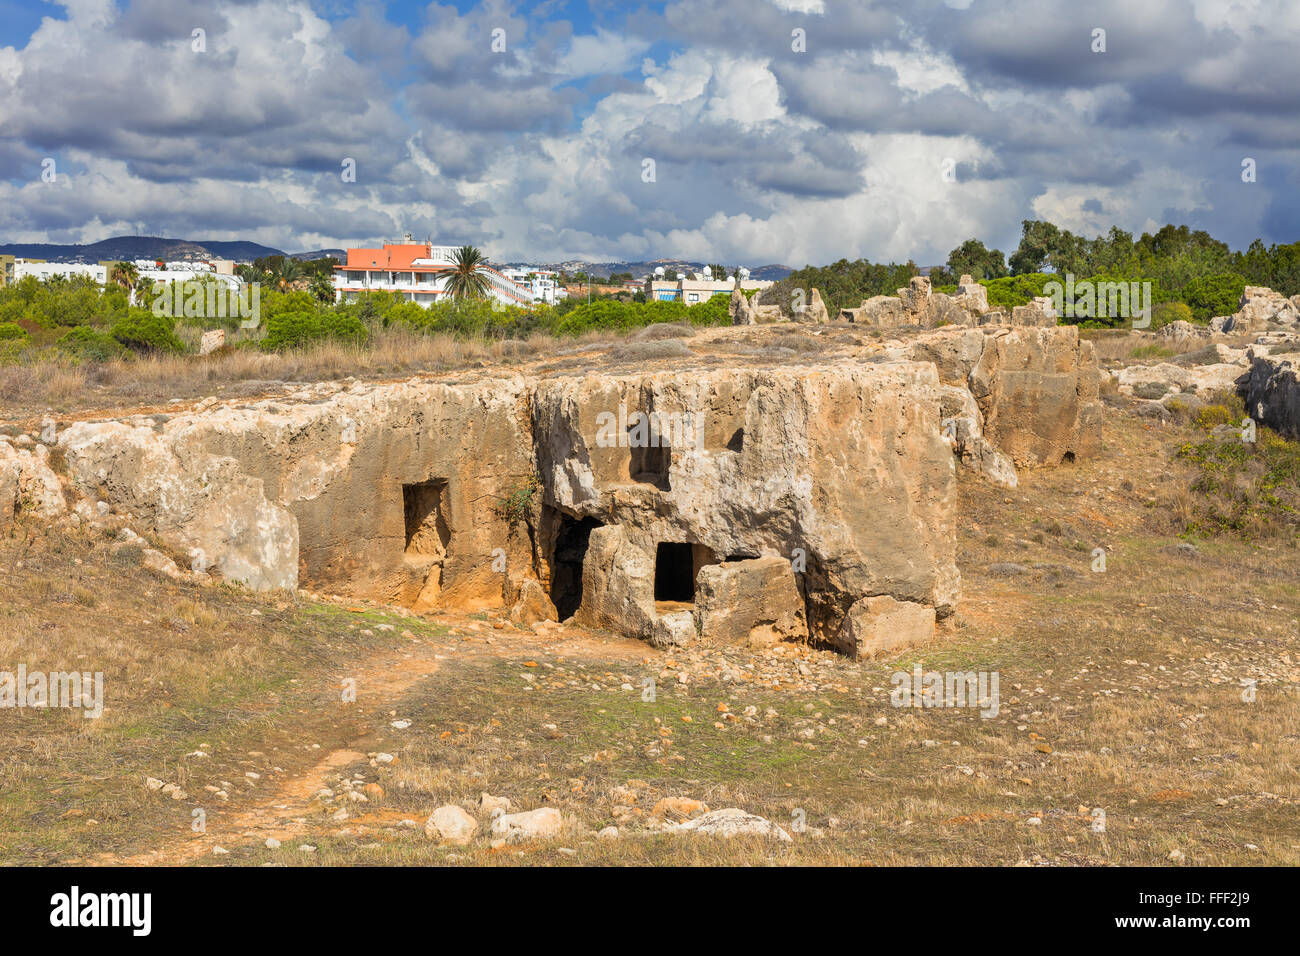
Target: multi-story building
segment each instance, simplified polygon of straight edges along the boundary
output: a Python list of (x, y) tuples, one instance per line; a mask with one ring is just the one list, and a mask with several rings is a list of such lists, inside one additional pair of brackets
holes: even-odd
[(75, 263), (49, 262), (37, 259), (15, 258), (13, 269), (13, 280), (18, 281), (28, 276), (32, 276), (41, 281), (46, 281), (57, 276), (68, 279), (78, 276), (87, 277), (103, 285), (107, 281), (108, 269), (104, 265)]
[(15, 267), (15, 257), (11, 255), (0, 255), (0, 289), (12, 283), (15, 279), (14, 271)]
[[(644, 284), (644, 291), (648, 300), (659, 301), (679, 301), (691, 306), (707, 301), (713, 296), (720, 293), (730, 295), (736, 284), (736, 280), (716, 280), (681, 278), (671, 281), (653, 277), (648, 278)], [(743, 279), (739, 281), (742, 290), (762, 290), (774, 284), (771, 280), (757, 280)]]
[(567, 290), (557, 282), (557, 272), (546, 270), (524, 269), (501, 269), (502, 275), (530, 291), (534, 302), (541, 302), (554, 305), (558, 300), (567, 298), (568, 294)]
[[(426, 307), (449, 296), (447, 282), (454, 267), (455, 246), (411, 242), (409, 234), (403, 242), (385, 244), (380, 248), (348, 249), (346, 263), (335, 267), (336, 298), (341, 301), (355, 301), (362, 292), (389, 291), (400, 293), (406, 300)], [(528, 306), (534, 301), (532, 291), (492, 268), (482, 268), (482, 273), (487, 280), (490, 298), (507, 305)]]

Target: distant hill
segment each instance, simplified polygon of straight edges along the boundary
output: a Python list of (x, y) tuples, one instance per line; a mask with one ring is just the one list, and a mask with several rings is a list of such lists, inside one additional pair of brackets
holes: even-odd
[(300, 260), (311, 261), (326, 258), (336, 258), (341, 262), (346, 261), (346, 250), (339, 248), (332, 249), (322, 249), (291, 254), (291, 257)]
[(0, 245), (0, 253), (21, 257), (65, 261), (95, 262), (113, 260), (151, 259), (169, 261), (216, 258), (249, 261), (259, 257), (285, 254), (280, 250), (250, 241), (198, 241), (138, 236), (119, 236), (88, 244), (14, 243)]

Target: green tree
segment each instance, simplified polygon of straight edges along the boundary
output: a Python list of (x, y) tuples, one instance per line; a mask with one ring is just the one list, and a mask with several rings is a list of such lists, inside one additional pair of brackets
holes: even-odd
[(996, 249), (988, 250), (980, 240), (971, 238), (948, 254), (947, 267), (954, 281), (958, 281), (963, 274), (969, 274), (975, 279), (995, 279), (1007, 275), (1007, 268), (1002, 251)]
[(311, 295), (322, 303), (329, 304), (335, 302), (335, 289), (333, 283), (329, 277), (319, 274), (310, 279), (308, 290)]
[(476, 247), (467, 245), (458, 248), (452, 255), (453, 270), (447, 281), (447, 290), (456, 301), (484, 299), (488, 294), (489, 282), (483, 271), (486, 267), (486, 259)]

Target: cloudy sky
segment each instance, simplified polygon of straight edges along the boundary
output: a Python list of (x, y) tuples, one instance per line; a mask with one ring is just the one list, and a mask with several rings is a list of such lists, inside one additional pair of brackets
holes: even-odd
[[(290, 251), (365, 244), (402, 235), (478, 244), (500, 259), (642, 259), (673, 256), (747, 265), (825, 263), (843, 257), (935, 263), (971, 235), (1011, 252), (1024, 218), (1044, 218), (1091, 236), (1117, 225), (1138, 233), (1172, 221), (1206, 229), (1235, 246), (1300, 240), (1300, 3), (1290, 0), (678, 0), (665, 3), (565, 0), (385, 4), (376, 0), (0, 0), (0, 242), (87, 242), (121, 234), (260, 241)], [(1254, 159), (1256, 182), (1241, 181), (1245, 158)]]

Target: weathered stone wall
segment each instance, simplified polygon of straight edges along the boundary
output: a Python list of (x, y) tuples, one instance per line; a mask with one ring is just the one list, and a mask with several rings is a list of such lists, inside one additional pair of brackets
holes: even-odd
[[(924, 639), (956, 606), (960, 585), (954, 554), (955, 457), (1002, 485), (1015, 485), (1015, 465), (1053, 464), (1097, 450), (1096, 360), (1074, 328), (953, 328), (923, 335), (837, 364), (675, 370), (535, 379), (516, 374), (498, 378), (300, 387), (274, 399), (201, 406), (192, 412), (72, 425), (59, 439), (75, 494), (139, 521), (190, 553), (194, 566), (258, 588), (307, 588), (421, 608), (507, 608), (516, 623), (569, 617), (667, 645), (706, 636), (751, 643), (808, 636), (858, 655)], [(0, 472), (0, 498), (12, 483)]]
[(981, 411), (984, 436), (1019, 467), (1031, 467), (1094, 456), (1100, 449), (1100, 378), (1093, 344), (1080, 340), (1076, 326), (1030, 327), (935, 330), (893, 350), (913, 360), (934, 362), (944, 383), (968, 388)]
[[(952, 457), (939, 428), (939, 381), (933, 367), (913, 362), (815, 369), (735, 370), (619, 377), (600, 376), (543, 383), (535, 393), (534, 420), (545, 505), (607, 527), (593, 534), (594, 565), (611, 567), (595, 604), (583, 603), (591, 623), (606, 626), (633, 618), (648, 639), (672, 642), (673, 634), (656, 632), (652, 579), (656, 551), (661, 542), (701, 545), (716, 561), (777, 556), (789, 562), (804, 554), (798, 579), (807, 601), (809, 630), (819, 639), (832, 641), (850, 605), (862, 595), (883, 594), (927, 606), (942, 616), (953, 610), (959, 587), (952, 540), (954, 497)], [(695, 447), (671, 448), (662, 473), (638, 472), (633, 449), (600, 440), (600, 417), (620, 410), (689, 416), (702, 423), (701, 439)]]

